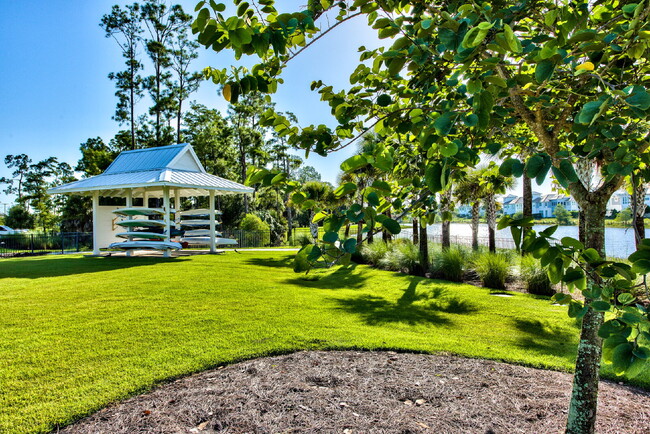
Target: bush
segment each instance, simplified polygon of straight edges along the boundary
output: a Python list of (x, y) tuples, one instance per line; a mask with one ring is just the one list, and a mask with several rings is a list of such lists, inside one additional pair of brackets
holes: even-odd
[(477, 256), (474, 261), (474, 267), (484, 286), (493, 289), (505, 289), (505, 285), (507, 280), (510, 275), (510, 268), (511, 264), (509, 255), (501, 253), (482, 253)]
[(378, 264), (380, 268), (393, 271), (399, 271), (411, 274), (413, 274), (421, 270), (419, 249), (410, 240), (402, 240), (401, 239), (390, 243), (388, 250), (382, 259), (380, 259)]
[(461, 282), (463, 278), (470, 254), (466, 249), (458, 246), (454, 246), (430, 254), (432, 264), (431, 269), (434, 276), (447, 280), (457, 282)]
[(295, 240), (295, 244), (299, 245), (302, 247), (307, 246), (305, 245), (313, 244), (313, 238), (309, 235), (304, 233), (300, 233), (294, 238)]
[(4, 224), (14, 229), (34, 229), (35, 220), (33, 215), (29, 213), (27, 209), (21, 205), (15, 205), (10, 208), (4, 220)]
[(364, 243), (360, 248), (360, 253), (363, 259), (364, 263), (368, 263), (377, 266), (382, 258), (383, 259), (389, 250), (389, 246), (386, 242), (382, 241), (375, 241), (372, 243)]
[(552, 296), (555, 292), (552, 287), (550, 280), (546, 271), (540, 264), (539, 261), (530, 255), (526, 255), (521, 260), (520, 268), (522, 281), (523, 281), (529, 293), (539, 295)]
[(251, 247), (270, 246), (270, 228), (268, 224), (263, 221), (259, 216), (252, 214), (247, 214), (242, 220), (240, 224), (240, 229), (244, 232), (243, 236), (244, 240), (240, 240), (240, 247)]

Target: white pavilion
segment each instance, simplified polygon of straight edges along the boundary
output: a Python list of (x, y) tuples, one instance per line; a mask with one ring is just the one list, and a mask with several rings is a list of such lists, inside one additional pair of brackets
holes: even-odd
[[(100, 206), (99, 197), (115, 197), (126, 198), (126, 208), (132, 208), (134, 198), (143, 198), (143, 208), (147, 208), (148, 198), (163, 198), (164, 238), (170, 243), (171, 227), (178, 224), (178, 216), (173, 223), (171, 215), (175, 208), (180, 211), (181, 197), (209, 196), (210, 252), (216, 252), (216, 243), (215, 196), (229, 194), (251, 194), (255, 190), (241, 184), (207, 173), (190, 144), (174, 145), (121, 152), (103, 174), (48, 189), (48, 194), (72, 194), (92, 196), (93, 222), (93, 255), (100, 255), (100, 248), (105, 248), (117, 241), (116, 234), (121, 229), (116, 226), (116, 218), (114, 212), (119, 206)], [(165, 250), (164, 255), (169, 257), (169, 250)]]

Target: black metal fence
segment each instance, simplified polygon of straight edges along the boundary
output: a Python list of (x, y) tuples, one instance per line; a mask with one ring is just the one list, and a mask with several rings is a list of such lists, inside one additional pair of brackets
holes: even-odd
[(6, 235), (0, 236), (0, 257), (8, 257), (40, 255), (54, 253), (68, 253), (86, 251), (92, 250), (92, 233), (64, 233), (37, 233)]

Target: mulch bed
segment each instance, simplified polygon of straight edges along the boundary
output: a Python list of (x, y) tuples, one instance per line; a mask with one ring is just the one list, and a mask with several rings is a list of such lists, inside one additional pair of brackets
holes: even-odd
[[(111, 406), (62, 430), (67, 433), (109, 432), (114, 433), (150, 432), (163, 433), (193, 432), (262, 433), (317, 432), (358, 433), (368, 432), (405, 433), (427, 432), (446, 433), (546, 433), (563, 431), (569, 401), (572, 378), (570, 374), (529, 368), (490, 361), (442, 355), (430, 355), (387, 352), (315, 351), (251, 360), (204, 372), (163, 385), (150, 392)], [(598, 415), (598, 433), (650, 433), (650, 392), (605, 381), (601, 383)]]

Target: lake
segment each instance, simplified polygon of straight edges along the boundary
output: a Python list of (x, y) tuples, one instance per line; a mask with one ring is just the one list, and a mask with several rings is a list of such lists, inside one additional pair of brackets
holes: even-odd
[[(611, 257), (626, 258), (635, 251), (634, 234), (632, 228), (613, 228), (607, 227), (605, 233), (605, 242), (606, 254)], [(468, 244), (471, 239), (471, 225), (466, 223), (451, 223), (451, 230), (452, 243)], [(497, 247), (514, 247), (509, 227), (505, 229), (497, 231)], [(554, 235), (557, 239), (567, 236), (578, 239), (578, 226), (559, 226)], [(479, 224), (479, 234), (480, 244), (487, 245), (488, 229), (487, 224)], [(428, 225), (428, 235), (438, 238), (441, 234), (441, 224)], [(538, 232), (548, 227), (548, 225), (535, 225), (533, 228)], [(411, 234), (411, 229), (404, 229), (405, 235)], [(646, 229), (646, 237), (650, 239), (650, 230)]]

